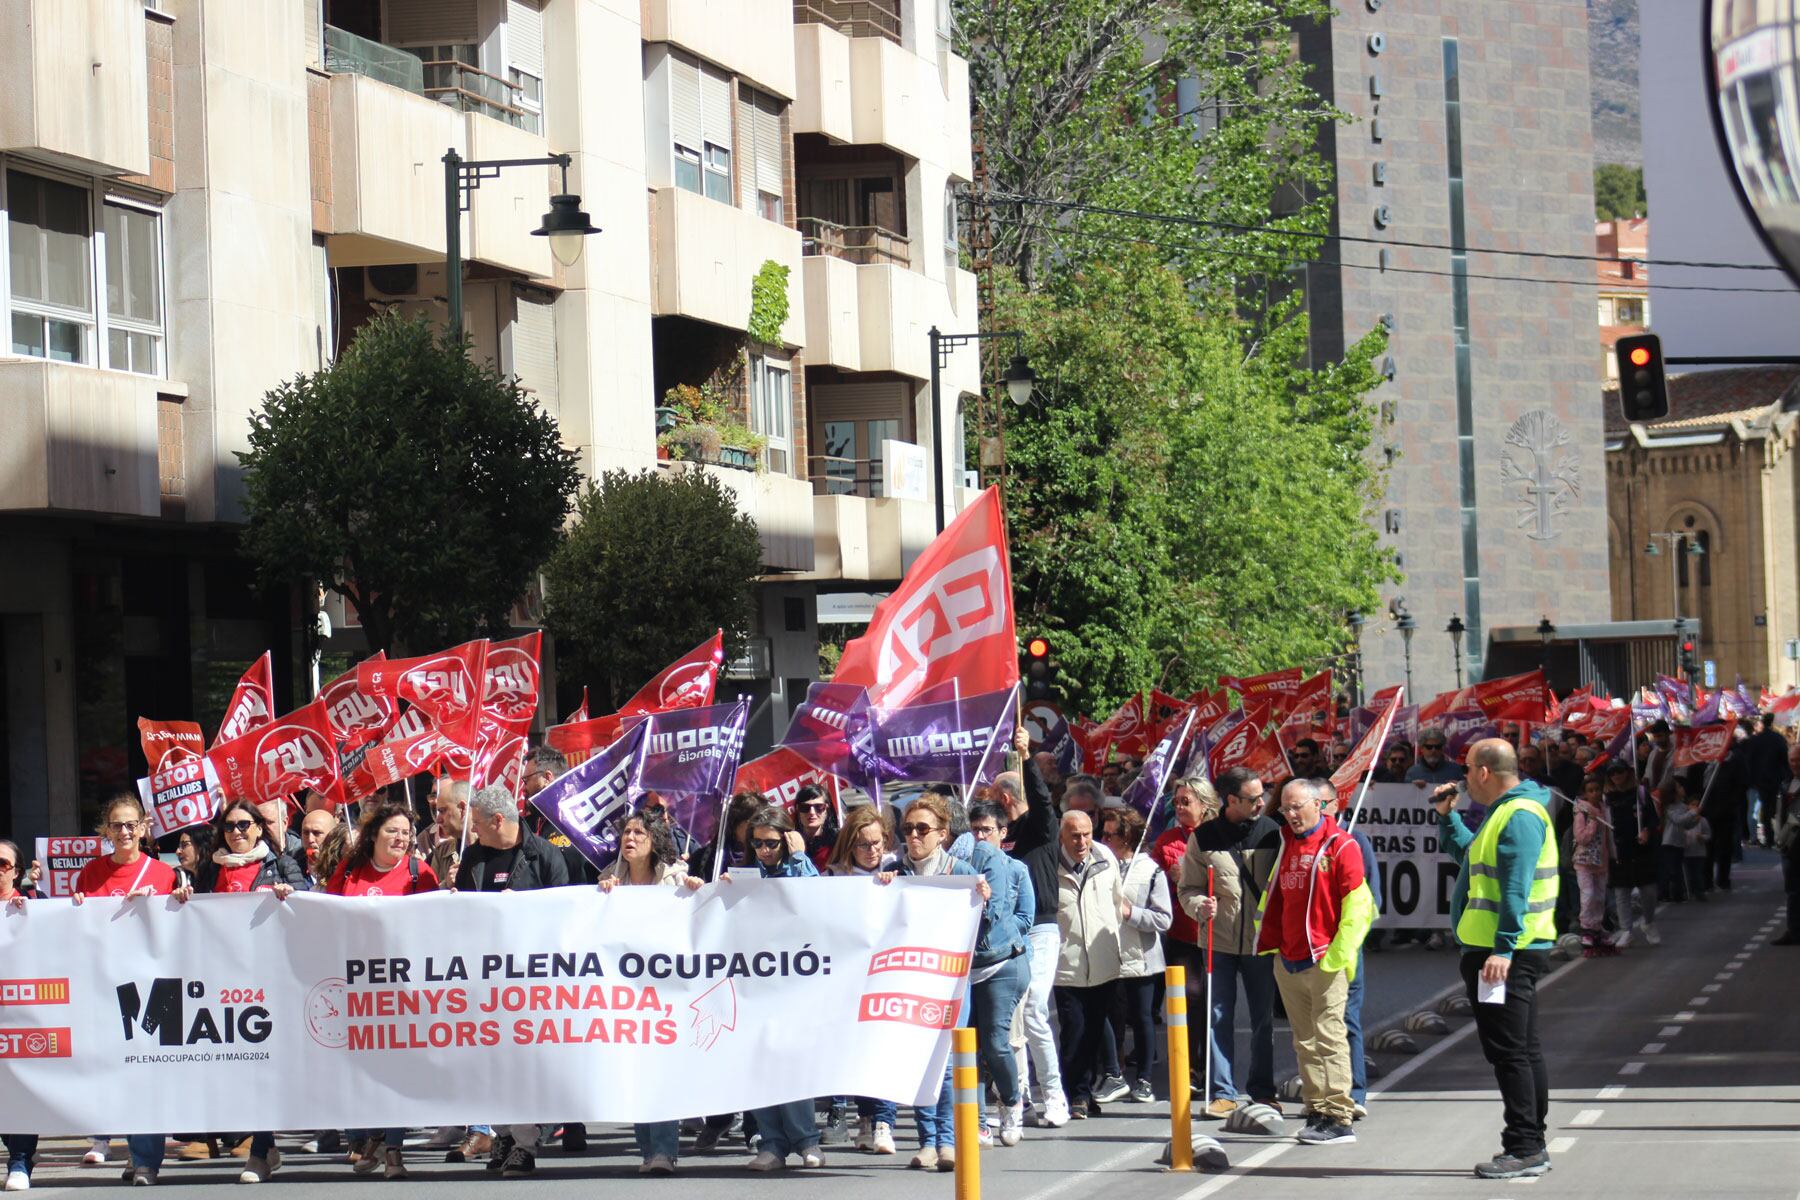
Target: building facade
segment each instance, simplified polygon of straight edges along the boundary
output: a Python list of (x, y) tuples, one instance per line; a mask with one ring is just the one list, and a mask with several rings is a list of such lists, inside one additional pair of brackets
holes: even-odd
[[(971, 179), (967, 65), (950, 51), (933, 0), (122, 0), (16, 0), (0, 12), (19, 83), (0, 99), (0, 299), (11, 333), (0, 354), (0, 538), (10, 568), (0, 580), (0, 837), (73, 832), (99, 795), (142, 774), (134, 717), (197, 718), (210, 733), (242, 668), (273, 647), (279, 702), (302, 703), (311, 688), (299, 649), (310, 606), (260, 592), (233, 547), (249, 418), (273, 384), (329, 364), (365, 321), (388, 308), (447, 320), (444, 153), (485, 160), (571, 155), (568, 185), (603, 231), (566, 267), (532, 233), (561, 181), (550, 167), (506, 170), (481, 180), (461, 217), (465, 327), (477, 356), (516, 378), (552, 413), (590, 476), (610, 468), (712, 471), (759, 523), (767, 572), (751, 652), (731, 667), (731, 688), (754, 696), (765, 738), (816, 671), (817, 593), (882, 590), (932, 536), (929, 451), (935, 433), (952, 483), (961, 480), (960, 403), (979, 389), (974, 354), (947, 365), (940, 412), (930, 409), (927, 329), (975, 329), (975, 280), (958, 265), (955, 195)], [(657, 412), (670, 388), (711, 382), (765, 445), (753, 469), (662, 461)], [(748, 344), (753, 280), (771, 264), (787, 268), (788, 315), (776, 344)], [(360, 632), (331, 604), (327, 663), (359, 656)]]
[(1648, 250), (1649, 221), (1646, 216), (1595, 223), (1596, 276), (1599, 290), (1598, 313), (1603, 373), (1608, 380), (1617, 381), (1618, 372), (1614, 351), (1619, 338), (1644, 332), (1650, 325)]
[[(1391, 330), (1379, 400), (1388, 480), (1379, 522), (1405, 577), (1360, 632), (1365, 676), (1373, 687), (1412, 678), (1414, 694), (1426, 696), (1454, 685), (1455, 659), (1445, 627), (1454, 614), (1467, 625), (1462, 668), (1477, 679), (1496, 631), (1535, 627), (1545, 615), (1561, 626), (1605, 619), (1608, 605), (1601, 424), (1593, 402), (1602, 378), (1593, 343), (1594, 281), (1584, 268), (1505, 252), (1530, 250), (1587, 257), (1593, 254), (1592, 146), (1585, 5), (1576, 0), (1519, 5), (1449, 3), (1444, 0), (1361, 0), (1300, 35), (1315, 87), (1352, 118), (1326, 130), (1324, 150), (1336, 167), (1332, 241), (1306, 275), (1315, 360), (1330, 361), (1379, 323)], [(1410, 655), (1396, 625), (1402, 611), (1416, 622)]]

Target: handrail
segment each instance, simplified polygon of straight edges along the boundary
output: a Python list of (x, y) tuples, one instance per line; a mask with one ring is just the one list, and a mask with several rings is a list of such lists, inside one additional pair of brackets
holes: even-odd
[(793, 0), (793, 19), (796, 24), (821, 24), (833, 27), (849, 37), (880, 36), (896, 43), (902, 43), (902, 18), (897, 4), (874, 0)]
[(910, 239), (906, 236), (877, 225), (845, 226), (822, 218), (802, 216), (796, 219), (796, 226), (801, 234), (803, 255), (827, 255), (863, 265), (886, 262), (904, 266), (910, 266)]
[[(450, 104), (462, 111), (492, 110), (498, 120), (515, 125), (537, 114), (510, 102), (523, 90), (520, 86), (476, 66), (453, 59), (431, 59), (423, 61), (424, 77), (428, 80), (438, 78), (432, 74), (433, 68), (442, 68), (454, 82), (447, 84), (427, 83), (422, 90), (427, 97)], [(483, 88), (505, 94), (506, 100), (484, 93)], [(464, 86), (466, 76), (474, 76), (475, 87)]]

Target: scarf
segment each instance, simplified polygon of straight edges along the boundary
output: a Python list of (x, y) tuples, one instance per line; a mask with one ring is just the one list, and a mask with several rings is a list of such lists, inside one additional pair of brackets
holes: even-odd
[(214, 851), (211, 860), (214, 864), (226, 868), (236, 868), (259, 862), (272, 856), (267, 842), (259, 840), (250, 852), (242, 854), (234, 854), (223, 848)]
[(908, 854), (908, 859), (914, 874), (922, 876), (933, 876), (947, 873), (950, 868), (950, 857), (941, 846), (924, 859), (912, 859)]

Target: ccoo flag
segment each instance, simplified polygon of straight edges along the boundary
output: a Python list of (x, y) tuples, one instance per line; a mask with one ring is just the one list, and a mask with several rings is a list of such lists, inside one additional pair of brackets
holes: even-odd
[(618, 851), (618, 821), (631, 811), (633, 798), (637, 794), (649, 729), (648, 721), (639, 721), (615, 742), (589, 757), (586, 761), (558, 777), (528, 801), (552, 825), (566, 836), (578, 851), (595, 869), (603, 869), (615, 862)]

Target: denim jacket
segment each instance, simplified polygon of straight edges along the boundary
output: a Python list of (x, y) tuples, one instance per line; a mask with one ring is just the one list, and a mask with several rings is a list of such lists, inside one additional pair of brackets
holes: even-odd
[(798, 854), (787, 853), (782, 860), (773, 867), (764, 866), (758, 859), (757, 864), (764, 878), (776, 877), (787, 878), (818, 876), (819, 872), (811, 860), (803, 853)]

